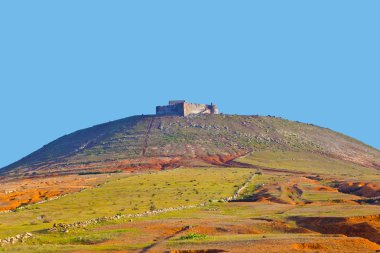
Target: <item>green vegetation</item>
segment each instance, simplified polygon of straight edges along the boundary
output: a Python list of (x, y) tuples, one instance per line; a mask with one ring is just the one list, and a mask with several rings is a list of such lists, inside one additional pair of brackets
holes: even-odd
[[(328, 235), (308, 234), (299, 234), (295, 233), (291, 234), (286, 234), (283, 233), (279, 234), (247, 234), (233, 235), (211, 236), (206, 236), (202, 238), (196, 238), (195, 240), (184, 241), (176, 239), (171, 239), (169, 243), (170, 246), (180, 245), (182, 246), (188, 244), (188, 245), (212, 242), (240, 242), (250, 240), (274, 239), (302, 239), (311, 238), (328, 237)], [(332, 237), (334, 235), (329, 235)], [(197, 239), (202, 239), (200, 240), (196, 240)]]
[[(119, 213), (140, 213), (150, 210), (172, 207), (201, 204), (211, 199), (218, 199), (232, 196), (238, 185), (242, 184), (249, 177), (252, 170), (247, 169), (196, 168), (192, 169), (181, 168), (174, 170), (134, 175), (122, 178), (112, 178), (106, 183), (100, 187), (90, 189), (41, 204), (27, 206), (14, 212), (0, 214), (0, 238), (27, 231), (31, 232), (51, 227), (53, 223), (72, 223), (78, 221), (82, 221), (103, 216), (110, 216)], [(42, 215), (49, 217), (49, 223), (45, 223), (38, 218)]]
[[(284, 204), (272, 202), (232, 202), (228, 203), (212, 201), (205, 206), (162, 213), (152, 216), (103, 222), (82, 228), (69, 229), (67, 233), (50, 233), (45, 229), (60, 221), (66, 223), (119, 213), (140, 213), (147, 210), (155, 210), (159, 208), (201, 203), (229, 196), (256, 171), (249, 169), (223, 168), (182, 168), (173, 170), (132, 175), (127, 177), (120, 175), (112, 175), (109, 181), (101, 186), (38, 205), (27, 206), (17, 212), (0, 215), (0, 224), (1, 238), (26, 231), (34, 233), (34, 238), (29, 240), (24, 244), (17, 244), (13, 246), (7, 246), (1, 251), (12, 252), (61, 252), (84, 251), (140, 251), (153, 245), (157, 242), (156, 234), (160, 232), (166, 237), (175, 233), (188, 224), (190, 228), (187, 233), (175, 236), (164, 243), (169, 247), (180, 247), (199, 244), (264, 240), (279, 240), (286, 239), (303, 240), (309, 238), (323, 238), (327, 236), (311, 233), (299, 234), (293, 217), (344, 216), (380, 214), (378, 206), (331, 201), (336, 199), (345, 200), (355, 199), (355, 196), (332, 191), (321, 192), (315, 189), (320, 181), (297, 181), (297, 186), (304, 191), (300, 198), (321, 202), (318, 204), (304, 205)], [(282, 172), (263, 172), (255, 176), (243, 193), (243, 200), (264, 187), (291, 183), (292, 175)], [(223, 234), (207, 234), (210, 225)], [(273, 194), (282, 199), (285, 189), (281, 187), (281, 190)], [(204, 225), (206, 230), (196, 230)], [(43, 223), (46, 218), (51, 223)], [(235, 224), (239, 226), (234, 231)]]
[(178, 238), (178, 240), (188, 240), (199, 239), (203, 239), (207, 237), (205, 234), (191, 233), (186, 234), (188, 235), (184, 235)]
[(380, 181), (380, 174), (378, 170), (357, 165), (352, 163), (331, 158), (318, 154), (299, 152), (265, 151), (260, 152), (256, 152), (248, 156), (236, 159), (238, 161), (250, 164), (273, 168), (282, 169), (293, 171), (309, 173), (311, 175), (315, 175), (328, 176), (332, 178), (343, 179), (365, 180)]

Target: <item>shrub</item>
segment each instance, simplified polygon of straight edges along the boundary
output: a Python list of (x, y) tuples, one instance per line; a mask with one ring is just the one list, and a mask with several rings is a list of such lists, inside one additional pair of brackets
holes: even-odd
[(203, 239), (207, 237), (205, 234), (191, 233), (188, 234), (180, 237), (179, 240), (184, 240), (199, 239)]
[(81, 237), (83, 236), (72, 238), (71, 240), (73, 243), (80, 244), (88, 245), (100, 243), (106, 241), (110, 239), (112, 237), (105, 235), (88, 235)]
[(49, 218), (45, 218), (43, 221), (43, 223), (51, 223), (52, 220)]
[(153, 204), (155, 203), (151, 203), (149, 210), (152, 211), (156, 210), (158, 208)]

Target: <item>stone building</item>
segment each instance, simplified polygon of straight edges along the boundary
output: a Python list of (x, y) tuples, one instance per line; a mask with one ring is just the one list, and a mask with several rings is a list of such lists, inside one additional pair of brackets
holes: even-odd
[(189, 103), (184, 100), (172, 100), (174, 101), (169, 101), (169, 105), (161, 106), (156, 106), (156, 115), (161, 116), (187, 116), (191, 114), (219, 114), (219, 110), (218, 110), (217, 106), (211, 103), (210, 105)]

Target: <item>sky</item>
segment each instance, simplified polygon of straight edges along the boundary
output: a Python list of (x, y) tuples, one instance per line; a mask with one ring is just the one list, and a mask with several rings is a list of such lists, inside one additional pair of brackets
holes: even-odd
[(0, 167), (10, 164), (61, 136), (83, 128), (133, 115), (154, 114), (156, 105), (165, 105), (169, 99), (185, 99), (192, 102), (217, 104), (223, 113), (251, 115), (272, 115), (327, 127), (358, 139), (376, 148), (380, 148), (380, 124), (379, 109), (380, 87), (380, 14), (380, 1), (300, 1), (211, 1), (116, 1), (70, 1), (0, 1)]

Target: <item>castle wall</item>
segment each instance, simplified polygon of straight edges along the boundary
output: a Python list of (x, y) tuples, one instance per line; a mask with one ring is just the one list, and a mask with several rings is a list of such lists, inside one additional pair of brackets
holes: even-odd
[(156, 106), (156, 115), (165, 116), (165, 115), (172, 116), (185, 116), (184, 113), (184, 104), (182, 103), (177, 103), (179, 104), (174, 104), (166, 106)]
[(187, 116), (193, 114), (219, 114), (218, 108), (214, 105), (198, 104), (189, 103), (181, 101), (170, 101), (169, 105), (163, 106), (156, 106), (156, 115), (163, 116)]
[(190, 114), (210, 114), (211, 112), (210, 107), (207, 105), (203, 104), (199, 104), (185, 103), (184, 106), (184, 116), (186, 116)]

